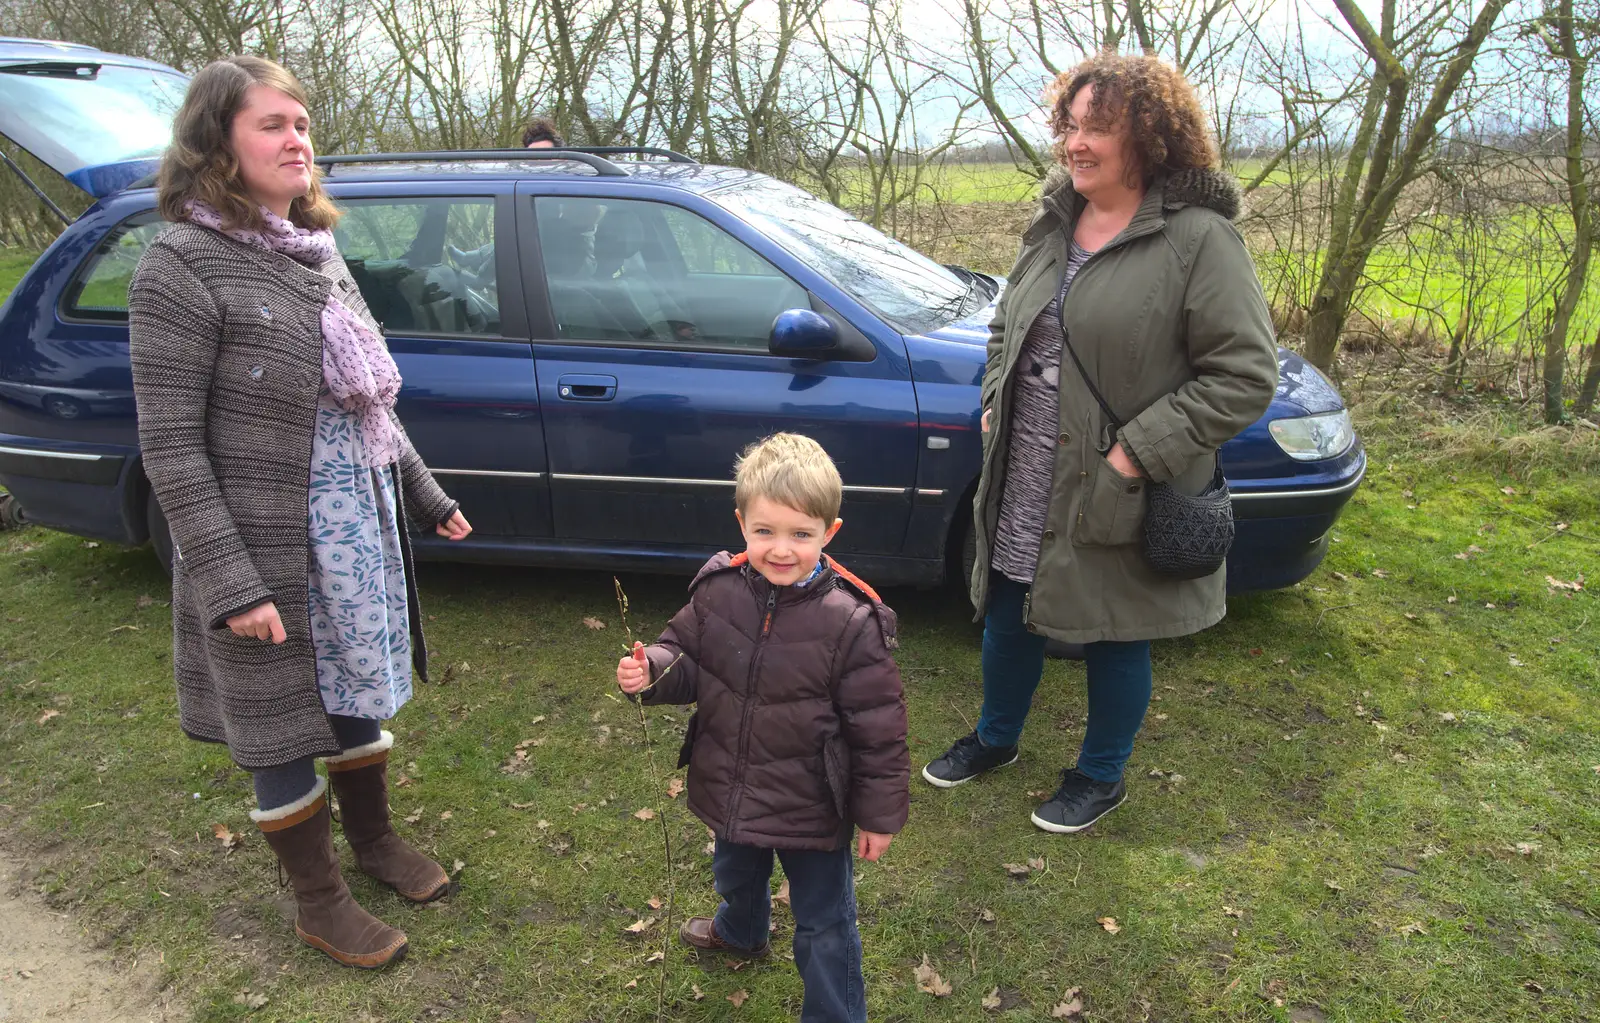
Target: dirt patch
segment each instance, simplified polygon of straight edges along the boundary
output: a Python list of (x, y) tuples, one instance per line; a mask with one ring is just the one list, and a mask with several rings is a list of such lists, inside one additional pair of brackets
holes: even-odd
[(60, 1021), (64, 1023), (102, 1023), (109, 1020), (160, 1023), (188, 1018), (188, 1013), (175, 1005), (172, 991), (160, 989), (159, 971), (154, 962), (121, 963), (95, 950), (69, 915), (49, 909), (44, 900), (23, 883), (20, 863), (0, 856), (0, 937), (0, 1021)]

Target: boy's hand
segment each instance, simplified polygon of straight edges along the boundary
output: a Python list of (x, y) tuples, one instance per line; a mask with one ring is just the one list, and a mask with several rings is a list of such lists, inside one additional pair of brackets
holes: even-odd
[(877, 861), (888, 850), (894, 835), (875, 833), (863, 830), (859, 832), (857, 853), (860, 857), (869, 861)]
[(650, 670), (642, 642), (635, 642), (633, 652), (619, 661), (617, 672), (617, 683), (624, 693), (634, 696), (650, 686)]

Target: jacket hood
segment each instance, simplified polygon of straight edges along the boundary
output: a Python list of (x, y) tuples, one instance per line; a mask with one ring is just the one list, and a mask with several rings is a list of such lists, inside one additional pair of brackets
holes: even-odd
[[(1191, 169), (1174, 172), (1153, 182), (1150, 191), (1161, 191), (1161, 209), (1171, 211), (1193, 206), (1210, 209), (1231, 221), (1238, 217), (1242, 206), (1242, 194), (1236, 180), (1230, 175), (1214, 169)], [(1081, 199), (1072, 187), (1070, 171), (1059, 164), (1053, 164), (1046, 176), (1041, 193), (1041, 205), (1059, 214), (1075, 211)]]

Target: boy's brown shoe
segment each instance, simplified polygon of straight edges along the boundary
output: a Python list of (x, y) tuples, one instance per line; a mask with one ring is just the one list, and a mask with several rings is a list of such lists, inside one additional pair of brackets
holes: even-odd
[(725, 942), (717, 935), (713, 918), (707, 917), (691, 917), (680, 926), (680, 938), (686, 944), (700, 951), (724, 954), (740, 958), (755, 959), (766, 957), (770, 951), (770, 942), (763, 943), (759, 948), (752, 950), (739, 947)]

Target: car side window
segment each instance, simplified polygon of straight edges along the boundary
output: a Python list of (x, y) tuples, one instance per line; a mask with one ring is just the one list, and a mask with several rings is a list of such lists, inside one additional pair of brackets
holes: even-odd
[(342, 254), (372, 314), (389, 334), (456, 334), (498, 336), (501, 326), (496, 270), (493, 198), (344, 199), (339, 202), (345, 213), (334, 230)]
[(64, 296), (64, 310), (69, 317), (96, 320), (127, 321), (128, 291), (135, 268), (149, 245), (168, 225), (152, 211), (123, 222), (111, 230), (97, 247)]
[(807, 292), (743, 242), (699, 215), (672, 205), (650, 201), (554, 197), (538, 197), (535, 204), (545, 274), (560, 339), (621, 342), (663, 347), (738, 349), (766, 353), (773, 320), (785, 309), (810, 308)]

